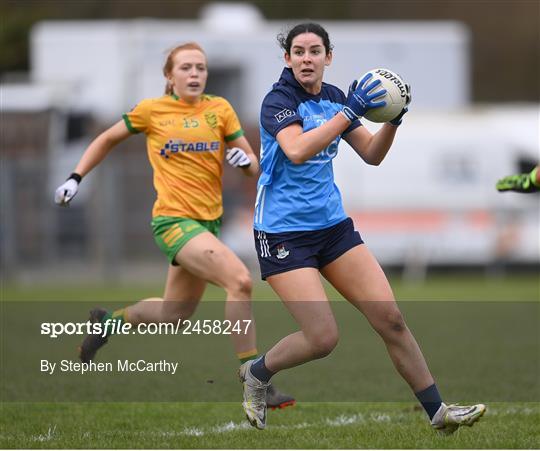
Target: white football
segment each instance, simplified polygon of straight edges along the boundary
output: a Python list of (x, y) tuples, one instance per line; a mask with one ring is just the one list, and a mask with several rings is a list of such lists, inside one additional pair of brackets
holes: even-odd
[(368, 73), (372, 73), (372, 77), (367, 81), (366, 85), (376, 80), (380, 80), (381, 84), (374, 89), (377, 90), (383, 88), (387, 91), (384, 97), (376, 98), (375, 101), (386, 100), (386, 106), (371, 109), (363, 116), (367, 119), (373, 122), (382, 123), (390, 121), (397, 117), (402, 110), (410, 100), (410, 95), (409, 88), (399, 75), (387, 69), (382, 68), (378, 68), (369, 71), (360, 78), (359, 81)]

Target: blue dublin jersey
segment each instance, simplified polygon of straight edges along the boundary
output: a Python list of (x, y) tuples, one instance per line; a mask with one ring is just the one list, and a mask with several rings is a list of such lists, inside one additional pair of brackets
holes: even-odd
[[(258, 181), (254, 220), (254, 229), (271, 233), (318, 230), (332, 226), (347, 218), (343, 208), (341, 195), (334, 181), (332, 160), (337, 156), (341, 135), (311, 159), (301, 164), (293, 164), (280, 147), (275, 136), (284, 128), (294, 123), (300, 124), (305, 132), (320, 126), (335, 116), (342, 108), (346, 100), (344, 93), (337, 87), (324, 83), (320, 93), (316, 95), (308, 94), (295, 79), (291, 69), (285, 67), (280, 78), (263, 100), (260, 119), (261, 151), (260, 159), (261, 175)], [(361, 125), (358, 120), (350, 125), (343, 135)]]

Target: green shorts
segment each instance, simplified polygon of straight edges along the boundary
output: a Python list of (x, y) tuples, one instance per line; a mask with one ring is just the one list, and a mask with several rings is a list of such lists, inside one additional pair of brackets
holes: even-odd
[(172, 265), (177, 266), (175, 259), (176, 255), (189, 240), (203, 232), (210, 232), (218, 238), (220, 234), (221, 222), (221, 218), (209, 221), (203, 220), (198, 220), (180, 217), (159, 216), (154, 218), (151, 223), (154, 239), (158, 246), (165, 254)]

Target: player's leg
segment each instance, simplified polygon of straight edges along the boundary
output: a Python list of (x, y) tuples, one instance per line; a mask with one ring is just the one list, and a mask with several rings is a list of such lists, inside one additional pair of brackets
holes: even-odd
[(309, 361), (327, 356), (336, 347), (338, 340), (338, 328), (320, 278), (318, 268), (301, 268), (268, 277), (267, 281), (299, 325), (300, 330), (285, 337), (270, 349), (265, 355), (266, 367), (273, 373), (302, 364)]
[(291, 334), (283, 338), (263, 356), (255, 360), (248, 361), (240, 367), (239, 375), (243, 385), (243, 407), (249, 422), (259, 429), (264, 429), (266, 422), (266, 412), (265, 395), (270, 378), (278, 371), (296, 366), (309, 361), (326, 356), (333, 350), (337, 343), (338, 337), (337, 326), (320, 280), (318, 270), (314, 268), (301, 268), (270, 276), (267, 280), (300, 326), (300, 331)]
[(408, 328), (395, 301), (390, 285), (382, 269), (374, 257), (364, 244), (354, 247), (338, 258), (321, 269), (323, 275), (345, 298), (359, 309), (365, 316), (384, 341), (390, 355), (397, 370), (416, 393), (433, 384), (433, 380), (419, 346)]
[(184, 268), (180, 266), (169, 265), (168, 273), (163, 298), (152, 298), (146, 299), (126, 308), (124, 315), (126, 321), (134, 325), (141, 323), (175, 322), (179, 319), (188, 319), (193, 315), (206, 287), (206, 281), (194, 275)]
[[(243, 325), (247, 321), (251, 321), (247, 330), (242, 326), (242, 332), (230, 334), (238, 357), (242, 361), (247, 361), (257, 357), (255, 322), (252, 314), (251, 303), (251, 297), (252, 283), (249, 271), (236, 255), (225, 245), (210, 233), (201, 233), (189, 241), (176, 255), (176, 261), (191, 272), (201, 278), (221, 287), (226, 291), (225, 318), (233, 324), (239, 323)], [(281, 408), (295, 404), (294, 398), (280, 391), (274, 386), (270, 385), (265, 393), (265, 403), (272, 408)]]
[[(90, 313), (90, 321), (105, 323), (109, 318), (121, 322), (125, 322), (135, 325), (143, 323), (175, 322), (179, 319), (188, 319), (194, 312), (204, 292), (206, 285), (205, 281), (195, 276), (185, 269), (178, 266), (170, 265), (167, 278), (164, 296), (163, 298), (149, 298), (142, 300), (131, 306), (111, 312), (101, 308), (93, 309)], [(81, 360), (86, 363), (94, 359), (96, 352), (108, 342), (109, 336), (89, 334), (84, 340), (79, 349), (79, 355)]]
[(295, 366), (310, 360), (326, 356), (336, 345), (338, 338), (337, 327), (324, 290), (319, 272), (320, 261), (318, 255), (335, 234), (334, 228), (307, 232), (295, 232), (273, 233), (254, 230), (254, 237), (262, 278), (268, 282), (295, 319), (300, 327), (299, 331), (286, 337), (267, 353), (264, 359), (269, 366), (270, 373)]
[(332, 262), (322, 268), (321, 273), (343, 296), (364, 314), (372, 326), (380, 335), (397, 370), (410, 386), (430, 417), (433, 427), (445, 433), (452, 433), (461, 425), (471, 425), (479, 419), (485, 411), (485, 406), (481, 404), (473, 406), (447, 406), (443, 403), (420, 348), (411, 332), (408, 328), (398, 307), (387, 279), (381, 267), (365, 245), (359, 245), (352, 248)]
[[(200, 223), (187, 218), (171, 217), (157, 217), (152, 220), (152, 228), (155, 241), (158, 246), (165, 254), (171, 264), (169, 268), (164, 296), (162, 299), (157, 297), (145, 299), (132, 306), (109, 312), (101, 308), (93, 309), (90, 313), (90, 322), (101, 322), (106, 330), (105, 336), (99, 335), (87, 335), (78, 351), (82, 362), (87, 362), (93, 359), (98, 349), (107, 343), (110, 333), (110, 321), (117, 323), (129, 322), (133, 325), (144, 323), (174, 322), (180, 316), (186, 319), (192, 314), (204, 291), (206, 282), (186, 270), (174, 265), (174, 259), (179, 250), (196, 234), (208, 230)], [(219, 221), (210, 221), (207, 225), (219, 231)]]
[(256, 353), (255, 327), (251, 310), (251, 299), (252, 283), (249, 271), (236, 255), (230, 249), (211, 233), (205, 232), (197, 235), (187, 242), (177, 254), (175, 259), (178, 264), (200, 279), (205, 280), (223, 288), (226, 292), (226, 298), (225, 317), (233, 323), (245, 321), (252, 321), (245, 334), (241, 333), (232, 335), (235, 351), (240, 355), (251, 352)]

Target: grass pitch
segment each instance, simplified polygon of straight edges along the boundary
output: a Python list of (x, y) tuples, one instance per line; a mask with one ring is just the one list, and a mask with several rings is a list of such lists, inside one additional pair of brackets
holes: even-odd
[(468, 449), (535, 449), (540, 445), (538, 427), (540, 416), (539, 404), (523, 403), (495, 403), (490, 405), (485, 417), (471, 428), (462, 428), (452, 436), (440, 436), (430, 429), (424, 413), (413, 407), (413, 403), (305, 403), (280, 411), (268, 412), (269, 425), (265, 431), (254, 430), (243, 418), (238, 404), (223, 403), (68, 403), (64, 404), (5, 404), (2, 408), (2, 435), (1, 446), (7, 448), (182, 448), (273, 449), (293, 448), (302, 449), (353, 449), (362, 448), (375, 449), (394, 448), (431, 449), (447, 448)]
[[(409, 284), (396, 280), (392, 282), (397, 298), (406, 301), (401, 304), (408, 322), (420, 342), (444, 396), (450, 401), (487, 403), (488, 411), (482, 420), (472, 428), (463, 428), (451, 437), (441, 437), (430, 429), (427, 418), (392, 367), (382, 345), (365, 320), (348, 305), (335, 305), (342, 338), (336, 351), (326, 359), (308, 364), (276, 377), (276, 385), (298, 397), (298, 406), (280, 411), (269, 411), (266, 431), (256, 431), (245, 421), (240, 403), (240, 387), (233, 374), (236, 366), (228, 341), (195, 342), (188, 344), (178, 337), (128, 337), (123, 344), (119, 338), (105, 348), (98, 358), (111, 360), (126, 353), (169, 356), (176, 352), (185, 359), (200, 354), (205, 359), (188, 361), (191, 372), (162, 380), (140, 377), (128, 379), (111, 378), (104, 392), (106, 401), (88, 402), (90, 386), (80, 387), (80, 379), (36, 379), (39, 375), (32, 365), (42, 352), (25, 332), (47, 316), (52, 301), (63, 301), (61, 320), (80, 321), (91, 305), (118, 302), (130, 303), (138, 299), (159, 294), (162, 287), (78, 287), (54, 286), (25, 289), (18, 287), (2, 287), (2, 390), (0, 448), (225, 448), (250, 449), (271, 448), (321, 449), (358, 448), (475, 449), (494, 448), (527, 449), (540, 447), (540, 411), (538, 310), (539, 288), (537, 277), (532, 275), (492, 279), (468, 275), (430, 278), (426, 284)], [(279, 302), (255, 305), (260, 350), (264, 349), (295, 326)], [(78, 338), (55, 342), (53, 352), (74, 359), (74, 345)], [(255, 300), (270, 301), (277, 299), (264, 283), (255, 287)], [(218, 301), (224, 298), (222, 291), (209, 286), (204, 301)], [(12, 307), (25, 305), (34, 313), (12, 316)], [(62, 401), (78, 384), (80, 400)], [(211, 302), (198, 309), (202, 316), (214, 306), (222, 308), (222, 302)], [(134, 394), (132, 403), (120, 394), (123, 388)], [(181, 395), (182, 391), (206, 402), (192, 402)], [(216, 383), (205, 384), (210, 371)], [(334, 291), (328, 290), (331, 300), (340, 299)], [(208, 400), (215, 391), (221, 398)], [(208, 359), (219, 364), (202, 365)]]
[[(526, 301), (540, 302), (540, 284), (537, 274), (515, 274), (499, 277), (485, 277), (480, 273), (464, 273), (430, 276), (424, 281), (405, 281), (399, 277), (389, 277), (397, 301)], [(164, 289), (162, 284), (136, 286), (130, 285), (75, 285), (67, 283), (59, 284), (31, 286), (1, 285), (1, 300), (6, 301), (87, 301), (91, 302), (118, 301), (131, 303), (141, 299), (162, 295)], [(258, 301), (279, 300), (266, 282), (254, 282), (253, 300)], [(223, 290), (209, 284), (202, 301), (221, 301), (225, 299)], [(329, 300), (343, 299), (331, 286), (325, 285)]]

